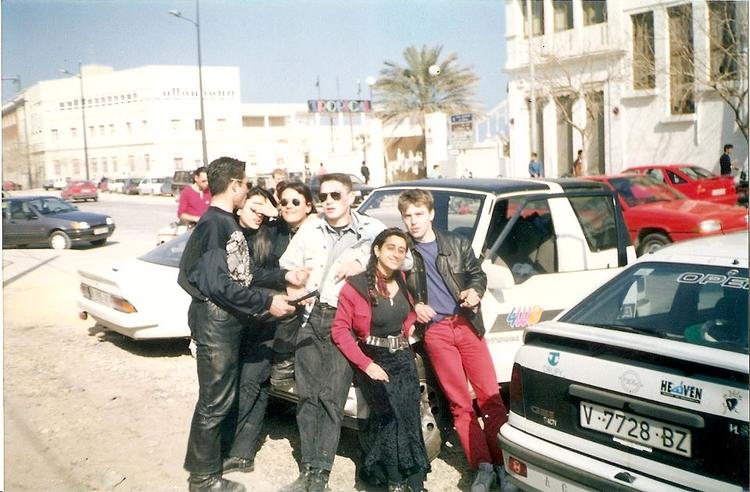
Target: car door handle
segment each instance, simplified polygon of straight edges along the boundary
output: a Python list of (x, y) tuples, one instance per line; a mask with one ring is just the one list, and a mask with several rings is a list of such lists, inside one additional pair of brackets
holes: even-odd
[(589, 401), (593, 401), (608, 406), (623, 410), (627, 407), (636, 413), (646, 416), (652, 417), (695, 428), (704, 428), (706, 424), (702, 416), (689, 412), (666, 407), (661, 405), (643, 401), (617, 394), (577, 384), (571, 384), (568, 391), (570, 395), (576, 397)]

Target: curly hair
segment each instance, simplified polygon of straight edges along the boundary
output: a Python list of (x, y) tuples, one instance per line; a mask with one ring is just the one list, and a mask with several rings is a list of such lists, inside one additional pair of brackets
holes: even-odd
[(386, 297), (388, 294), (386, 286), (386, 282), (392, 279), (384, 278), (378, 275), (377, 268), (378, 259), (374, 252), (376, 247), (380, 249), (388, 238), (394, 236), (401, 237), (406, 243), (408, 251), (410, 243), (409, 237), (403, 230), (395, 228), (388, 228), (379, 233), (373, 241), (371, 249), (371, 254), (365, 270), (366, 274), (369, 300), (373, 306), (378, 306), (378, 296)]

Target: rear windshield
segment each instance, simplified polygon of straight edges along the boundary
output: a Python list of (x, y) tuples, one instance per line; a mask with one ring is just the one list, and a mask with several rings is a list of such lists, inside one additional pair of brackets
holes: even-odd
[(730, 268), (704, 265), (654, 262), (637, 264), (602, 287), (561, 318), (560, 321), (619, 331), (626, 331), (747, 354), (748, 350), (748, 270), (744, 268)]
[(148, 262), (178, 268), (181, 256), (185, 248), (186, 243), (192, 231), (187, 232), (175, 238), (156, 247), (140, 257), (138, 259)]

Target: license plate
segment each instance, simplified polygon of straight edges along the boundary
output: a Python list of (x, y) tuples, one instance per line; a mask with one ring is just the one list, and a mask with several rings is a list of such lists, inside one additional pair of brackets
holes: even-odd
[(722, 189), (716, 189), (712, 190), (712, 196), (721, 196), (726, 194), (726, 189)]
[(585, 428), (601, 432), (626, 441), (651, 448), (655, 448), (682, 456), (691, 457), (691, 433), (688, 429), (614, 409), (587, 402), (580, 402), (580, 425)]
[(110, 305), (110, 294), (95, 288), (90, 288), (90, 299), (100, 304), (106, 305)]
[(106, 227), (99, 227), (94, 229), (93, 231), (95, 235), (105, 234), (108, 232), (108, 228)]

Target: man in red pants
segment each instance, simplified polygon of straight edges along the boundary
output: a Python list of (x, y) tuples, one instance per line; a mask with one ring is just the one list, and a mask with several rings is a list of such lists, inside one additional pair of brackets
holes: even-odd
[[(399, 197), (398, 206), (404, 223), (414, 242), (413, 250), (414, 266), (409, 277), (409, 285), (413, 293), (418, 321), (425, 326), (423, 341), (439, 383), (450, 404), (456, 430), (470, 466), (478, 471), (471, 492), (488, 492), (495, 481), (501, 481), (504, 474), (501, 450), (497, 441), (498, 430), (507, 419), (507, 412), (499, 393), (499, 387), (486, 341), (483, 337), (485, 331), (479, 304), (486, 287), (486, 277), (467, 239), (457, 234), (433, 229), (434, 208), (433, 197), (428, 191), (416, 189), (403, 192)], [(483, 419), (484, 429), (480, 426), (472, 404), (467, 379), (474, 390)]]

